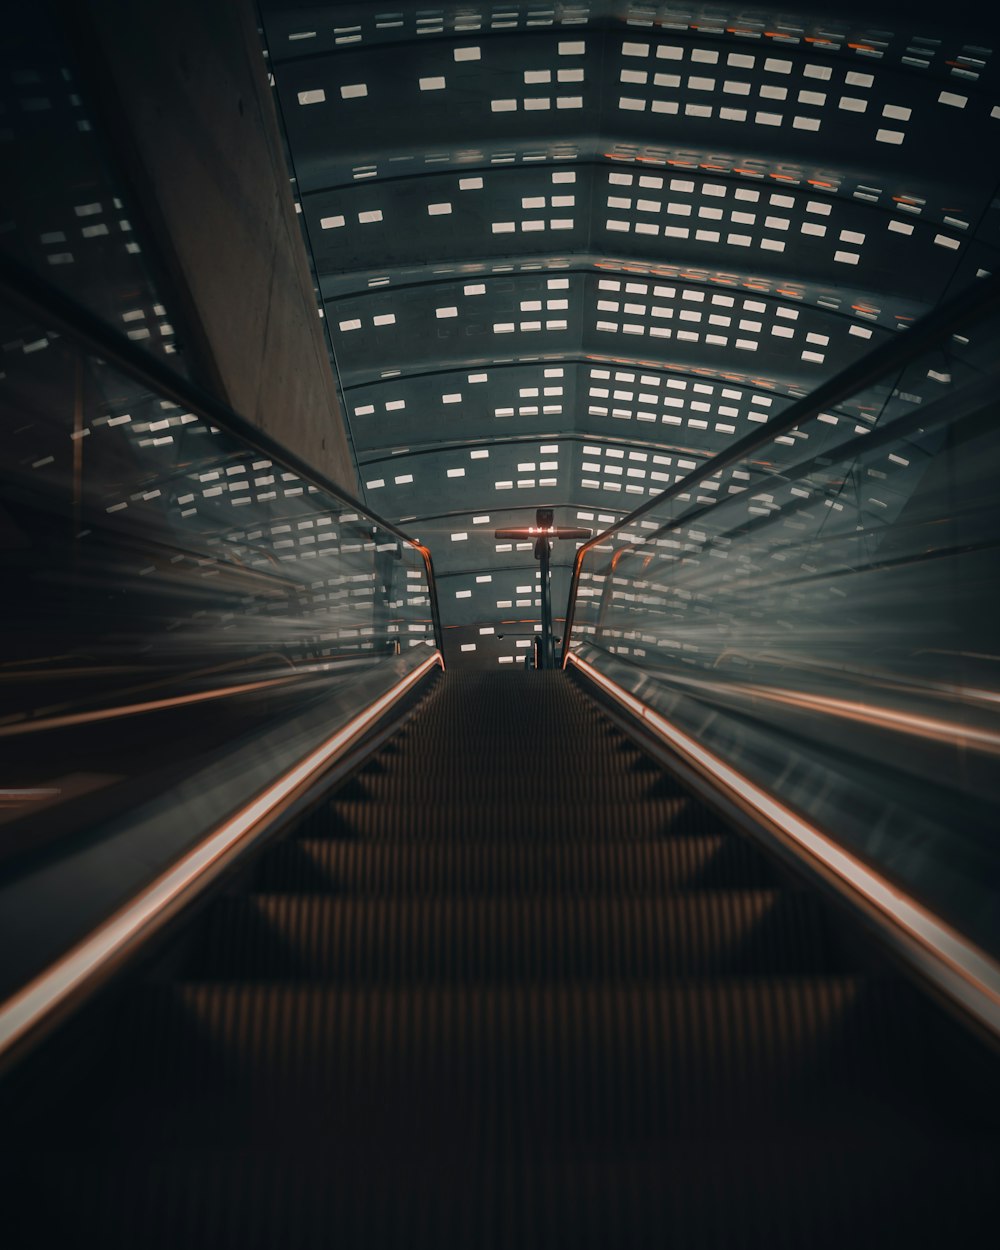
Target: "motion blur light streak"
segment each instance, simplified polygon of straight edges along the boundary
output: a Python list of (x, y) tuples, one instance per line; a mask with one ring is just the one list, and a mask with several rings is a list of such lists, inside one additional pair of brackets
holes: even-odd
[(240, 844), (286, 800), (330, 765), (336, 756), (389, 709), (435, 666), (444, 666), (437, 653), (422, 662), (393, 687), (208, 836), (85, 939), (0, 1007), (0, 1060), (92, 981), (110, 972), (138, 940), (167, 919), (193, 889), (203, 890)]
[[(788, 692), (752, 683), (742, 693), (797, 707), (802, 707), (939, 741), (994, 754), (1000, 754), (1000, 734), (977, 730), (973, 727), (854, 702), (822, 696)], [(736, 690), (740, 688), (731, 686), (721, 688)]]
[(33, 732), (93, 723), (219, 699), (283, 685), (299, 680), (301, 674), (296, 673), (280, 677), (204, 691), (152, 701), (34, 720), (28, 720), (0, 727), (0, 737), (13, 737)]
[[(701, 697), (709, 699), (718, 695), (730, 695), (749, 700), (760, 699), (827, 714), (990, 754), (1000, 754), (1000, 734), (958, 722), (946, 721), (882, 706), (803, 692), (770, 687), (749, 680), (744, 684), (698, 678), (680, 672), (670, 674), (669, 681), (694, 691)], [(914, 693), (924, 697), (937, 691), (927, 684), (912, 688)], [(942, 687), (939, 692), (952, 698), (967, 693)], [(971, 704), (984, 698), (983, 692), (968, 692), (976, 697), (968, 700)], [(839, 674), (834, 668), (825, 672), (832, 678)], [(906, 692), (906, 686), (898, 685), (896, 690)]]

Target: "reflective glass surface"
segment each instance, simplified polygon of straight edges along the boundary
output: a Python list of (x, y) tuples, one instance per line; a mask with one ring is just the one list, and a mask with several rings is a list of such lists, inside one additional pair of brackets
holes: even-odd
[[(0, 360), (0, 418), (5, 434), (0, 453), (4, 642), (0, 671), (0, 858), (26, 855), (105, 821), (169, 788), (178, 776), (217, 761), (286, 717), (313, 712), (315, 734), (327, 735), (430, 654), (435, 645), (427, 570), (422, 551), (349, 503), (330, 494), (51, 330), (5, 307)], [(274, 742), (273, 767), (287, 766), (287, 735)], [(174, 824), (190, 837), (198, 832), (180, 814)], [(257, 760), (254, 781), (266, 781), (267, 761)]]
[(574, 646), (710, 748), (911, 888), (984, 944), (1000, 950), (998, 811), (1000, 807), (1000, 664), (995, 627), (1000, 600), (1000, 522), (996, 344), (1000, 321), (994, 317), (952, 335), (865, 390), (767, 441), (743, 459), (699, 481), (604, 535), (582, 562)]
[(0, 155), (4, 171), (0, 191), (0, 250), (33, 269), (42, 279), (60, 288), (134, 343), (158, 356), (168, 356), (176, 369), (187, 369), (171, 313), (165, 306), (157, 263), (113, 161), (109, 159), (108, 139), (93, 109), (94, 67), (75, 43), (60, 5), (38, 0), (32, 5), (8, 6), (4, 16), (4, 38), (0, 43)]

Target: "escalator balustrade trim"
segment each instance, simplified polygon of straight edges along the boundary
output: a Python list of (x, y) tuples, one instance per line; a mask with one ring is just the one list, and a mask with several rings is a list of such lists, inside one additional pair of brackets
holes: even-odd
[(908, 964), (995, 1040), (1000, 1038), (1000, 964), (876, 870), (764, 790), (646, 704), (615, 683), (581, 657), (571, 652), (566, 661), (662, 740), (670, 751), (709, 779), (712, 789), (751, 813), (754, 828), (771, 830), (776, 846), (791, 847), (795, 861), (812, 869), (818, 879), (829, 881), (846, 900), (872, 917), (883, 939)]
[(302, 789), (309, 787), (332, 762), (435, 668), (442, 666), (439, 652), (427, 658), (378, 699), (339, 728), (294, 767), (283, 774), (162, 873), (94, 931), (0, 1005), (0, 1063), (15, 1061), (20, 1049), (37, 1043), (39, 1036), (58, 1022), (60, 1015), (90, 995), (129, 958), (195, 894), (201, 892), (244, 846), (268, 827), (278, 809)]

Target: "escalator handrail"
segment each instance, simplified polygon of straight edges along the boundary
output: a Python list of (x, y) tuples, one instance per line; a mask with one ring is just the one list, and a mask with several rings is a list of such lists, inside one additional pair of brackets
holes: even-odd
[(302, 808), (330, 785), (330, 769), (341, 760), (437, 668), (445, 667), (439, 652), (428, 656), (344, 724), (337, 726), (237, 807), (212, 825), (182, 853), (159, 868), (146, 883), (126, 897), (115, 910), (48, 962), (27, 982), (0, 999), (0, 1074), (37, 1044), (58, 1022), (81, 1006), (111, 978), (142, 953), (149, 943), (246, 853), (280, 828), (290, 811)]
[(433, 562), (429, 549), (348, 493), (342, 487), (194, 381), (182, 376), (165, 361), (133, 343), (75, 299), (53, 287), (11, 256), (0, 251), (0, 291), (43, 326), (55, 329), (124, 373), (208, 423), (228, 432), (241, 442), (371, 521), (377, 529), (392, 535), (420, 554), (426, 571), (436, 650), (443, 655), (444, 648)]
[(773, 855), (806, 874), (806, 880), (839, 898), (876, 933), (884, 946), (958, 1012), (961, 1017), (994, 1045), (1000, 1043), (1000, 961), (924, 902), (825, 829), (694, 736), (596, 666), (594, 659), (600, 649), (588, 644), (569, 656), (569, 666), (608, 698), (666, 754), (658, 759), (703, 801), (724, 814), (725, 819)]
[[(1000, 308), (1000, 272), (975, 282), (944, 304), (933, 309), (902, 334), (896, 334), (760, 426), (739, 439), (610, 526), (581, 545), (576, 554), (568, 596), (562, 650), (562, 668), (567, 667), (582, 566), (589, 552), (644, 516), (725, 469), (737, 464), (775, 439), (819, 415), (823, 411), (902, 368), (965, 322)], [(687, 510), (680, 516), (664, 521), (658, 532), (665, 533), (682, 526)]]

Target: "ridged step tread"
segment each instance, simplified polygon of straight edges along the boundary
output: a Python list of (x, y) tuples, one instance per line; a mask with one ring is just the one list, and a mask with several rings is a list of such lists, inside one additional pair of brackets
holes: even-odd
[(73, 1170), (52, 1170), (30, 1157), (14, 1162), (12, 1181), (29, 1214), (22, 1230), (6, 1221), (16, 1247), (79, 1245), (87, 1230), (101, 1228), (101, 1250), (262, 1250), (373, 1246), (390, 1250), (598, 1250), (682, 1246), (728, 1250), (882, 1250), (892, 1245), (922, 1250), (990, 1244), (996, 1158), (961, 1141), (866, 1134), (846, 1136), (803, 1131), (775, 1143), (760, 1135), (708, 1143), (681, 1139), (622, 1158), (609, 1151), (501, 1158), (397, 1146), (374, 1151), (366, 1142), (329, 1152), (282, 1139), (281, 1150), (221, 1150), (199, 1142), (179, 1151), (135, 1152), (123, 1144), (103, 1157), (85, 1156)]
[[(688, 889), (761, 887), (774, 881), (773, 869), (746, 841), (729, 834), (684, 835), (676, 833), (640, 841), (611, 838), (538, 839), (512, 838), (475, 840), (447, 836), (449, 823), (465, 829), (479, 817), (473, 814), (460, 818), (449, 812), (449, 820), (439, 822), (433, 832), (422, 825), (418, 836), (388, 843), (377, 837), (360, 840), (352, 823), (349, 841), (332, 837), (290, 839), (274, 847), (258, 864), (254, 880), (255, 891), (330, 893), (357, 898), (450, 895), (456, 898), (489, 895), (529, 895), (552, 889), (574, 896), (646, 896)], [(573, 823), (577, 834), (582, 833), (580, 817)], [(602, 816), (594, 821), (598, 826), (610, 823)]]
[(437, 796), (406, 802), (382, 798), (337, 798), (305, 819), (300, 826), (302, 836), (385, 841), (471, 840), (485, 843), (499, 839), (524, 840), (538, 844), (568, 842), (632, 840), (653, 841), (678, 836), (719, 833), (720, 823), (717, 818), (687, 798), (651, 798), (643, 803), (627, 804), (597, 796), (586, 802), (558, 802), (549, 796), (534, 798), (531, 791), (512, 786), (503, 804), (486, 802), (480, 797)]
[(537, 801), (569, 804), (596, 801), (627, 803), (640, 803), (662, 797), (682, 797), (676, 784), (653, 769), (637, 768), (633, 771), (621, 771), (599, 761), (577, 762), (572, 769), (557, 769), (550, 766), (545, 757), (527, 755), (505, 767), (474, 754), (470, 759), (453, 758), (449, 767), (400, 773), (368, 771), (357, 774), (344, 786), (343, 797), (356, 800), (371, 800), (411, 805), (444, 801), (470, 801), (500, 806), (517, 794), (535, 797)]
[[(612, 742), (576, 747), (568, 744), (560, 749), (549, 743), (541, 751), (528, 744), (515, 744), (491, 739), (479, 742), (470, 734), (451, 743), (434, 736), (413, 745), (410, 749), (380, 752), (363, 765), (357, 776), (386, 774), (403, 779), (413, 777), (448, 777), (461, 766), (474, 766), (482, 773), (496, 771), (506, 777), (513, 768), (525, 774), (535, 771), (574, 776), (592, 768), (622, 772), (627, 774), (648, 773), (662, 774), (644, 753), (634, 748)], [(676, 794), (684, 791), (677, 785)]]
[(330, 979), (341, 983), (378, 984), (606, 979), (624, 983), (680, 976), (715, 976), (725, 974), (821, 973), (841, 969), (821, 908), (813, 895), (744, 890), (708, 892), (658, 898), (572, 899), (557, 894), (529, 899), (339, 899), (331, 896), (265, 894), (224, 900), (211, 912), (195, 967), (198, 976), (213, 979)]
[(528, 1150), (538, 1140), (576, 1144), (584, 1153), (613, 1137), (637, 1152), (678, 1132), (717, 1138), (766, 1114), (769, 1131), (822, 1114), (829, 1132), (871, 1103), (884, 1120), (894, 1091), (909, 1114), (902, 1072), (921, 1082), (920, 1036), (897, 985), (848, 975), (712, 978), (663, 984), (587, 982), (509, 986), (418, 985), (395, 988), (261, 982), (190, 982), (148, 989), (132, 1003), (107, 1060), (120, 1090), (94, 1134), (114, 1137), (135, 1119), (130, 1082), (158, 1073), (143, 1113), (157, 1118), (163, 1133), (184, 1118), (198, 1117), (200, 1140), (240, 1142), (252, 1133), (287, 1132), (325, 1141), (385, 1138), (394, 1123), (401, 1134), (439, 1132), (458, 1150), (485, 1149), (498, 1131)]

